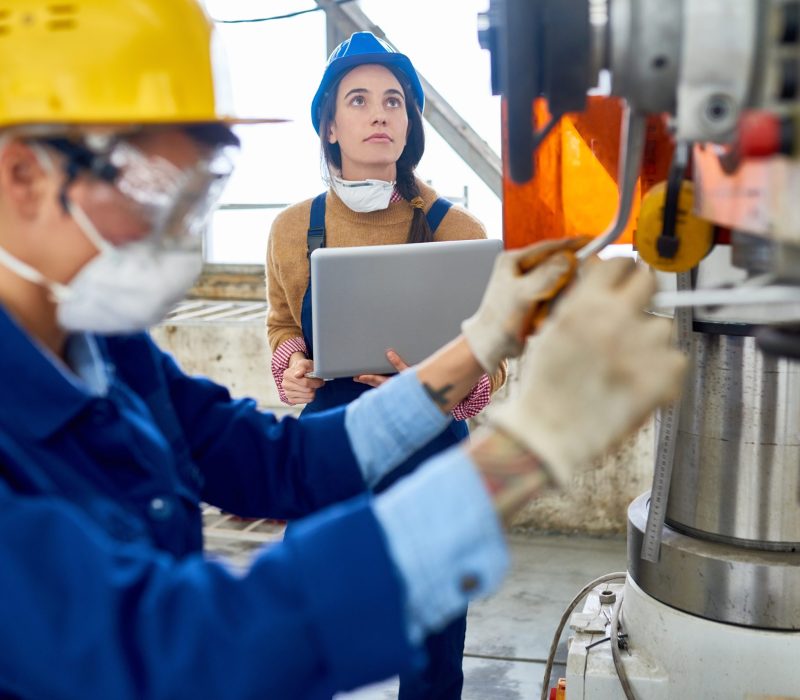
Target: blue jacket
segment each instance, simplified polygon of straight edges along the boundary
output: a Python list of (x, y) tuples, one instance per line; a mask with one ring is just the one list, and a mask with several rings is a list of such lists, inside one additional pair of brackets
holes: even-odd
[[(407, 640), (403, 611), (404, 591), (364, 491), (365, 485), (345, 432), (343, 409), (281, 422), (256, 410), (252, 400), (232, 400), (226, 390), (206, 380), (187, 377), (146, 335), (96, 339), (111, 376), (106, 396), (93, 396), (50, 358), (0, 309), (0, 387), (0, 697), (58, 698), (254, 698), (280, 700), (322, 698), (405, 670), (419, 660)], [(326, 509), (300, 522), (284, 542), (262, 553), (243, 578), (202, 557), (200, 500), (241, 515), (295, 518)]]

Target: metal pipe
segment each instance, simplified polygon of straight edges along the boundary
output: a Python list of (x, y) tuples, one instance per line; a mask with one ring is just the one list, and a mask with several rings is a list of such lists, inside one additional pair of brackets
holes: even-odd
[(654, 295), (651, 304), (653, 309), (664, 309), (678, 307), (744, 306), (768, 304), (772, 305), (787, 304), (800, 304), (800, 287), (787, 285), (775, 285), (760, 288), (746, 287), (719, 289), (697, 289), (686, 291), (658, 292)]
[(628, 104), (625, 110), (621, 132), (621, 147), (618, 179), (620, 191), (619, 204), (615, 221), (605, 232), (578, 251), (575, 255), (580, 262), (587, 259), (618, 239), (625, 229), (629, 220), (643, 156), (647, 121), (645, 114), (635, 110)]

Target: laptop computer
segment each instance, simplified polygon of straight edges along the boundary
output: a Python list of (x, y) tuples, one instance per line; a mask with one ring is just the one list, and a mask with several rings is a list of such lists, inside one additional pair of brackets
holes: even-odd
[(310, 256), (312, 291), (312, 316), (314, 371), (312, 376), (328, 379), (366, 374), (390, 374), (396, 372), (385, 356), (386, 349), (393, 348), (409, 365), (421, 361), (459, 334), (461, 322), (473, 314), (479, 305), (489, 279), (495, 258), (502, 249), (501, 240), (478, 240), (318, 249)]

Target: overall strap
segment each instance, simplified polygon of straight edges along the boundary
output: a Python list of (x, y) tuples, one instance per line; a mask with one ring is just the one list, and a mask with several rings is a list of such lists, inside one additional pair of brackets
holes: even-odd
[(426, 215), (426, 218), (429, 226), (432, 233), (435, 233), (442, 220), (452, 205), (452, 202), (439, 196), (435, 201)]
[(307, 254), (309, 261), (309, 281), (302, 300), (301, 309), (301, 327), (306, 345), (308, 358), (313, 359), (313, 331), (311, 282), (310, 269), (310, 255), (320, 247), (325, 247), (325, 227), (326, 193), (324, 192), (313, 199), (311, 206), (307, 236)]
[(313, 198), (311, 206), (309, 224), (307, 235), (307, 240), (308, 256), (320, 247), (325, 247), (325, 223), (326, 201), (326, 191)]

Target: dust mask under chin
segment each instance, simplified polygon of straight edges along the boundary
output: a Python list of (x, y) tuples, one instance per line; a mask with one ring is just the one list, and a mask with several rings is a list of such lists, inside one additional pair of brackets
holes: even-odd
[(336, 176), (332, 176), (331, 181), (333, 189), (346, 206), (355, 212), (362, 213), (384, 210), (388, 208), (396, 183), (380, 180), (371, 179), (354, 181), (344, 180)]

